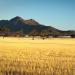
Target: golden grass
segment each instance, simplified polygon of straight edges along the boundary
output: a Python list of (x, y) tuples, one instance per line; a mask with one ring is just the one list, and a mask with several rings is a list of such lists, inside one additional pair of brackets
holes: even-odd
[(44, 40), (40, 39), (37, 39), (33, 40), (30, 38), (15, 38), (11, 37), (10, 39), (10, 37), (3, 39), (1, 36), (0, 39), (0, 75), (75, 75), (75, 39), (67, 38), (52, 38)]

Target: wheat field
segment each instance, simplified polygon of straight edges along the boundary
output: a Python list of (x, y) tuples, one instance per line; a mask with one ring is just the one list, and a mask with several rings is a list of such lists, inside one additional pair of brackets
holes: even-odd
[(38, 39), (32, 40), (32, 38), (21, 38), (7, 37), (3, 39), (4, 38), (0, 37), (0, 75), (75, 75), (75, 39), (69, 38), (51, 38), (43, 40), (42, 39)]

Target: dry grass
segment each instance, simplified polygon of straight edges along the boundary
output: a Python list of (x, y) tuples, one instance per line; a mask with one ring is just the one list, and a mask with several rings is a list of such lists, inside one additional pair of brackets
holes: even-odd
[(11, 37), (3, 39), (4, 38), (0, 37), (0, 75), (75, 75), (75, 39), (67, 38), (59, 38), (55, 39), (53, 38), (44, 40), (40, 39), (37, 39), (33, 40), (30, 38), (26, 39), (28, 38), (9, 38)]

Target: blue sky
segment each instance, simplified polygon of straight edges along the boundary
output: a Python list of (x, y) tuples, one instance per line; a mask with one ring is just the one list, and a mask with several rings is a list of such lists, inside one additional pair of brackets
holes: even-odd
[(32, 19), (30, 18), (34, 19), (42, 24), (49, 25), (55, 27), (59, 29), (66, 30), (73, 30), (71, 29), (75, 30), (75, 0), (0, 0), (0, 19), (10, 19), (16, 16), (19, 16), (24, 18), (25, 19)]

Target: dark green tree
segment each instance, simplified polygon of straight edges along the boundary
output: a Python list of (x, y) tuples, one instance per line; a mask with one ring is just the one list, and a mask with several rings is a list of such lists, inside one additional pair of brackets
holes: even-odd
[(48, 37), (49, 37), (50, 32), (47, 30), (42, 30), (40, 34), (40, 36), (41, 36), (43, 40)]
[(38, 31), (35, 29), (31, 31), (29, 35), (32, 36), (32, 40), (34, 40), (35, 36), (39, 35), (38, 34)]
[(75, 38), (75, 34), (71, 34), (71, 38)]
[(53, 37), (56, 38), (60, 36), (60, 32), (56, 31), (53, 31), (52, 34)]
[(4, 27), (2, 28), (3, 38), (9, 36), (10, 34), (10, 29), (8, 27)]
[(19, 29), (21, 30), (17, 31), (18, 36), (23, 37), (24, 35), (23, 29)]

